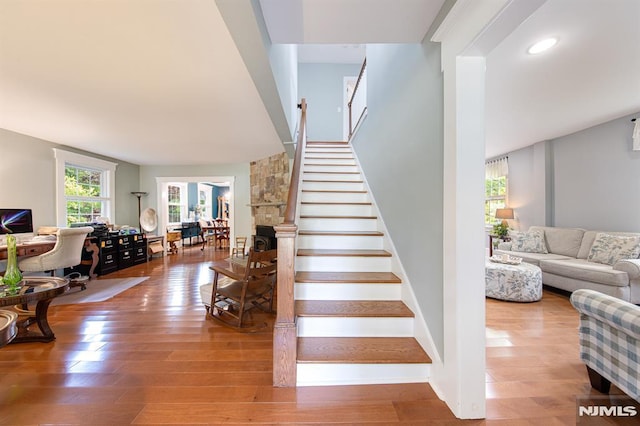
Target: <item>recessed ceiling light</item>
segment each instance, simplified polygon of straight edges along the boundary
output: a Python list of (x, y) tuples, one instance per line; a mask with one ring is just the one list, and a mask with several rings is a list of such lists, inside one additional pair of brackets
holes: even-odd
[(557, 38), (547, 38), (536, 43), (529, 48), (528, 51), (529, 54), (538, 54), (543, 52), (547, 50), (556, 45), (557, 41), (558, 41)]

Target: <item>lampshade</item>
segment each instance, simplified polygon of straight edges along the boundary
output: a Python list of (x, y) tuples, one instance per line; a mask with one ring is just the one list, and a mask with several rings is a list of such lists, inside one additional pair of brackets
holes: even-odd
[(514, 219), (514, 212), (512, 208), (505, 208), (501, 209), (496, 209), (496, 212), (495, 217), (498, 219)]

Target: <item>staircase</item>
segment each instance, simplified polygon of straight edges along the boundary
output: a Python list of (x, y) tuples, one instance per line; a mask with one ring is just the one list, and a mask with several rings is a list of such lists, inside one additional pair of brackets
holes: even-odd
[(296, 260), (295, 291), (295, 313), (297, 317), (297, 386), (423, 382), (428, 381), (431, 360), (414, 337), (414, 314), (401, 300), (402, 279), (393, 272), (393, 254), (388, 251), (382, 227), (349, 144), (345, 142), (309, 142), (303, 159)]

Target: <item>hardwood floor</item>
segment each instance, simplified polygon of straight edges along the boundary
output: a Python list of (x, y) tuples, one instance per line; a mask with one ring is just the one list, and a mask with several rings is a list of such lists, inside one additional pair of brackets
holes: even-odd
[(148, 280), (105, 302), (50, 307), (50, 323), (58, 339), (51, 343), (13, 344), (0, 349), (0, 424), (23, 425), (48, 424), (116, 425), (137, 424), (368, 424), (441, 425), (460, 424), (483, 425), (575, 425), (575, 395), (592, 394), (585, 369), (578, 357), (577, 331), (578, 317), (565, 296), (545, 291), (542, 302), (523, 304), (487, 300), (487, 420), (457, 420), (427, 384), (301, 388), (295, 389), (272, 388), (272, 318), (256, 311), (253, 321), (268, 325), (254, 333), (239, 333), (206, 318), (197, 287), (211, 281), (212, 275), (207, 262), (224, 257), (224, 252), (195, 246), (144, 264), (110, 274), (104, 278), (150, 276)]

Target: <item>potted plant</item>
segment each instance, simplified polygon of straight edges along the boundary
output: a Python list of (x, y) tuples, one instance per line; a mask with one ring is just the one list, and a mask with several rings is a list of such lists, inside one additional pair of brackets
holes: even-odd
[(497, 238), (503, 239), (508, 236), (509, 229), (509, 225), (504, 222), (500, 223), (498, 223), (493, 226), (493, 235), (499, 237)]

